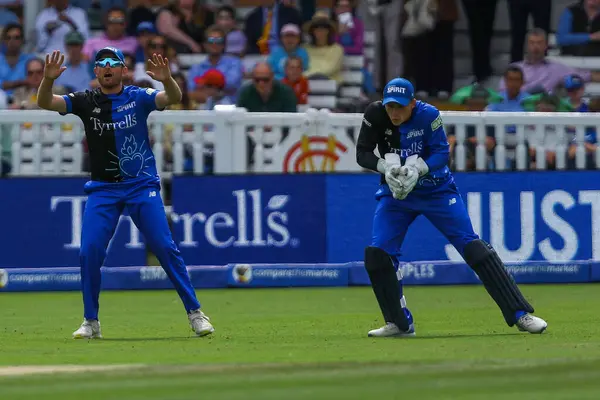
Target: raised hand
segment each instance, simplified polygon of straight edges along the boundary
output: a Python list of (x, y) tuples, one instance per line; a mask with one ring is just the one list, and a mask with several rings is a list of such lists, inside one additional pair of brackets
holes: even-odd
[(59, 51), (53, 51), (52, 54), (47, 54), (45, 58), (44, 77), (45, 78), (53, 80), (57, 79), (66, 69), (66, 66), (62, 66), (65, 59), (65, 56)]
[(168, 60), (167, 58), (160, 55), (154, 53), (151, 59), (148, 60), (149, 70), (145, 72), (153, 79), (158, 81), (163, 82), (171, 78), (171, 73)]

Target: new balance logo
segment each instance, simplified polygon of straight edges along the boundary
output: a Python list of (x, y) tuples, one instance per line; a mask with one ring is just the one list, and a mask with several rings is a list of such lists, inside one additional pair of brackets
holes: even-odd
[(96, 114), (99, 114), (101, 111), (99, 107), (95, 107), (97, 108), (94, 108), (92, 112)]
[(149, 193), (149, 197), (155, 197), (157, 196), (156, 191), (152, 191)]
[(456, 203), (456, 198), (451, 198), (449, 201), (449, 205), (452, 205)]
[(386, 135), (390, 136), (391, 134), (392, 136), (392, 131), (390, 129), (386, 129), (385, 134)]

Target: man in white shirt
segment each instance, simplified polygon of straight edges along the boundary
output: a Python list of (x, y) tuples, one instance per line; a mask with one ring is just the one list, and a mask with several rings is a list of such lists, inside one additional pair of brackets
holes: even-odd
[(70, 32), (74, 30), (80, 32), (86, 40), (89, 36), (89, 25), (87, 16), (84, 10), (73, 6), (69, 6), (69, 0), (49, 0), (51, 5), (40, 12), (36, 19), (37, 47), (37, 51), (42, 52), (50, 52), (57, 50), (65, 53), (65, 36)]

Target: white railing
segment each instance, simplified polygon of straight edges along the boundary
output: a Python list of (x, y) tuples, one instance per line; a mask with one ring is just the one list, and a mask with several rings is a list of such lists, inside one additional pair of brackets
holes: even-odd
[[(231, 111), (173, 111), (152, 113), (148, 121), (152, 138), (157, 167), (162, 174), (182, 173), (191, 162), (192, 168), (187, 171), (203, 175), (209, 166), (216, 174), (256, 172), (280, 173), (311, 172), (342, 172), (363, 171), (355, 162), (355, 145), (362, 119), (362, 114), (341, 114), (312, 110), (302, 113), (249, 113), (240, 109)], [(547, 153), (554, 154), (556, 169), (568, 168), (568, 149), (573, 143), (576, 147), (574, 163), (576, 169), (586, 169), (586, 158), (593, 157), (596, 167), (600, 166), (600, 148), (591, 155), (585, 147), (585, 130), (592, 127), (600, 131), (600, 119), (595, 113), (544, 113), (442, 112), (446, 132), (455, 138), (453, 149), (453, 168), (459, 171), (467, 170), (471, 161), (475, 170), (506, 170), (510, 161), (516, 170), (530, 169), (531, 156), (535, 154), (535, 169), (546, 169)], [(83, 125), (77, 117), (42, 111), (19, 111), (0, 111), (0, 134), (11, 135), (12, 175), (75, 175), (83, 173)], [(491, 152), (486, 148), (489, 127), (494, 127), (495, 146)], [(506, 127), (514, 127), (516, 133), (506, 133)]]

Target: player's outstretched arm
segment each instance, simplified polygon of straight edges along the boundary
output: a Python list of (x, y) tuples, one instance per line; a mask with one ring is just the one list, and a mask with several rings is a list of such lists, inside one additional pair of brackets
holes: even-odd
[(67, 109), (66, 103), (62, 96), (54, 95), (52, 89), (54, 81), (66, 70), (66, 66), (62, 66), (65, 58), (59, 51), (55, 51), (51, 54), (46, 55), (44, 70), (44, 76), (38, 89), (37, 100), (37, 105), (43, 109), (65, 113)]
[(169, 65), (168, 59), (154, 53), (152, 59), (148, 60), (149, 68), (147, 74), (156, 80), (162, 82), (164, 86), (164, 90), (158, 93), (155, 98), (156, 108), (160, 110), (165, 108), (166, 106), (179, 103), (182, 98), (182, 93), (176, 81), (172, 77)]

